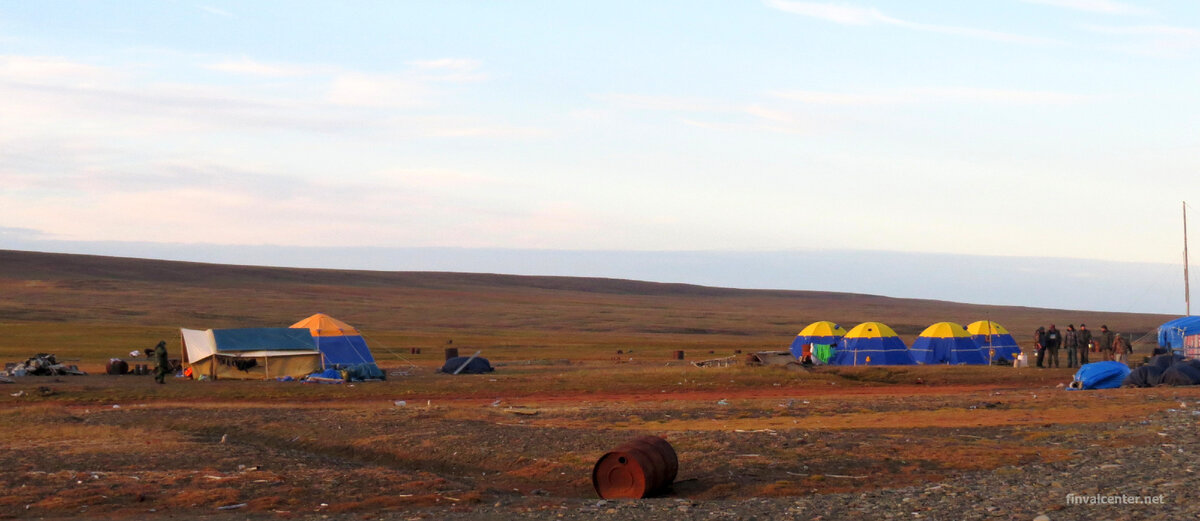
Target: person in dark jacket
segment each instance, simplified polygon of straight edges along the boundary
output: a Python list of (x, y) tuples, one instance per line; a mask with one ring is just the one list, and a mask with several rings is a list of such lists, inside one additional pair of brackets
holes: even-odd
[(164, 384), (166, 375), (168, 374), (169, 368), (168, 355), (165, 341), (160, 341), (153, 350), (153, 355), (156, 362), (155, 377), (155, 381), (160, 384)]
[(1059, 358), (1059, 351), (1063, 340), (1061, 332), (1057, 330), (1055, 325), (1051, 324), (1045, 334), (1043, 343), (1045, 350), (1049, 352), (1049, 358), (1046, 364), (1047, 367), (1060, 367)]
[(1044, 343), (1045, 331), (1045, 327), (1040, 327), (1035, 331), (1034, 338), (1034, 346), (1036, 353), (1036, 366), (1039, 368), (1043, 368), (1043, 362), (1045, 354)]
[(1071, 323), (1063, 333), (1063, 347), (1066, 349), (1068, 361), (1068, 368), (1072, 368), (1076, 367), (1078, 342), (1078, 334), (1073, 325)]
[(1105, 361), (1110, 361), (1114, 360), (1113, 353), (1113, 349), (1114, 333), (1108, 329), (1106, 325), (1102, 325), (1098, 337), (1099, 348)]
[(1077, 333), (1077, 343), (1079, 350), (1079, 357), (1080, 366), (1089, 363), (1089, 350), (1091, 349), (1093, 340), (1091, 331), (1086, 328), (1086, 324), (1081, 323), (1079, 331)]

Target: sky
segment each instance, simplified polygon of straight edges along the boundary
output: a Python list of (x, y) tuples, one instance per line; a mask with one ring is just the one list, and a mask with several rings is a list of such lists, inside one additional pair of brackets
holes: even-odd
[[(1200, 3), (1179, 1), (1037, 0), (809, 2), (803, 1), (418, 2), (0, 1), (0, 247), (87, 252), (79, 244), (154, 245), (168, 257), (212, 247), (276, 248), (272, 265), (306, 264), (295, 252), (316, 248), (618, 252), (827, 253), (1071, 259), (1114, 266), (1182, 264), (1182, 204), (1200, 185)], [(692, 283), (684, 262), (671, 276)], [(915, 285), (896, 296), (926, 296)], [(1163, 288), (1174, 304), (1182, 288)], [(987, 302), (987, 293), (963, 298)]]

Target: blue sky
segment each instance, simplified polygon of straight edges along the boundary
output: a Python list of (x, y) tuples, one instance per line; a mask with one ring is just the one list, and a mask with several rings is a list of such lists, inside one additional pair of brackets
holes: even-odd
[(641, 251), (877, 251), (994, 256), (1074, 258), (1117, 262), (1178, 263), (1180, 258), (1180, 203), (1200, 186), (1200, 3), (1038, 0), (812, 2), (771, 0), (738, 2), (70, 2), (0, 1), (0, 243), (115, 241), (233, 245), (480, 248)]

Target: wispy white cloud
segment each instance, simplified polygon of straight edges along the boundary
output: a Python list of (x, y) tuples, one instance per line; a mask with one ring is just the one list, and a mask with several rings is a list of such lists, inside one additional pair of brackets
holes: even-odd
[(271, 63), (264, 63), (244, 56), (236, 59), (228, 59), (204, 65), (206, 69), (224, 72), (254, 76), (275, 77), (290, 77), (305, 76), (333, 72), (335, 68), (318, 66)]
[(409, 108), (428, 105), (428, 99), (432, 93), (427, 87), (419, 82), (396, 75), (380, 75), (357, 73), (345, 73), (333, 79), (326, 99), (331, 103), (342, 106), (365, 107)]
[(868, 8), (839, 4), (786, 0), (763, 0), (767, 6), (788, 13), (815, 18), (844, 25), (863, 26), (883, 25), (903, 28), (917, 31), (944, 34), (987, 40), (1014, 43), (1042, 45), (1062, 43), (1055, 39), (968, 27), (919, 23), (889, 16), (874, 8)]
[[(440, 110), (455, 93), (408, 70), (393, 74), (370, 74), (319, 64), (267, 64), (247, 58), (195, 64), (198, 69), (230, 70), (249, 78), (210, 77), (207, 82), (147, 82), (148, 66), (106, 67), (56, 57), (0, 55), (0, 113), (25, 125), (0, 125), (0, 141), (53, 135), (62, 141), (75, 142), (103, 137), (112, 140), (162, 139), (173, 133), (213, 132), (261, 137), (263, 132), (284, 132), (296, 136), (346, 135), (370, 141), (415, 138), (473, 138), (480, 137), (525, 138), (542, 134), (541, 129), (495, 121), (481, 116)], [(304, 76), (285, 82), (260, 80), (293, 75)], [(26, 161), (21, 157), (0, 153), (0, 161)]]
[(794, 14), (816, 18), (845, 25), (856, 25), (865, 26), (877, 24), (903, 24), (903, 21), (886, 16), (877, 9), (858, 7), (841, 4), (833, 4), (799, 1), (777, 0), (765, 0), (766, 5), (779, 10)]
[[(366, 175), (304, 177), (183, 156), (169, 160), (98, 168), (86, 174), (65, 173), (48, 176), (35, 186), (0, 192), (0, 205), (12, 219), (0, 228), (0, 239), (131, 240), (158, 242), (206, 242), (226, 244), (316, 244), (367, 245), (387, 243), (433, 246), (472, 246), (553, 245), (552, 239), (568, 239), (585, 228), (596, 232), (597, 217), (591, 212), (552, 201), (515, 205), (505, 201), (506, 181), (474, 172), (449, 169), (386, 168)], [(431, 233), (425, 223), (438, 222), (438, 232)]]
[(1084, 25), (1083, 27), (1089, 30), (1100, 33), (1119, 35), (1128, 35), (1196, 39), (1200, 39), (1200, 29), (1185, 27), (1157, 25), (1123, 26), (1125, 27), (1092, 25)]
[(1066, 104), (1091, 102), (1103, 99), (1101, 95), (1071, 93), (1039, 90), (1023, 90), (959, 87), (943, 87), (939, 88), (924, 88), (860, 93), (854, 92), (830, 92), (797, 90), (772, 92), (775, 98), (815, 105), (834, 105), (857, 106), (960, 102), (1011, 104)]
[(1145, 16), (1154, 14), (1153, 10), (1147, 8), (1126, 3), (1109, 0), (1019, 0), (1026, 3), (1046, 5), (1079, 11), (1115, 15), (1130, 15)]
[(729, 131), (763, 131), (781, 133), (806, 133), (811, 129), (800, 117), (787, 111), (753, 103), (727, 103), (705, 98), (619, 94), (596, 95), (596, 98), (620, 109), (628, 109), (676, 113), (679, 122), (693, 127)]
[(406, 62), (411, 66), (423, 69), (451, 70), (460, 71), (469, 71), (477, 69), (481, 66), (481, 62), (477, 60), (458, 58), (441, 58), (443, 59), (417, 60)]
[(600, 100), (619, 107), (643, 110), (690, 112), (715, 111), (729, 111), (735, 109), (730, 105), (720, 103), (710, 99), (681, 97), (615, 93), (610, 93), (596, 96)]
[(478, 71), (481, 65), (480, 61), (465, 59), (444, 59), (407, 62), (409, 69), (386, 74), (380, 73), (367, 73), (349, 70), (337, 66), (316, 64), (274, 63), (262, 62), (245, 56), (229, 58), (203, 65), (206, 69), (240, 75), (277, 78), (290, 77), (323, 76), (332, 78), (335, 89), (363, 88), (363, 82), (369, 81), (386, 89), (404, 87), (411, 95), (413, 86), (428, 83), (462, 83), (483, 81), (487, 79), (486, 75)]
[(105, 68), (57, 57), (8, 55), (0, 55), (0, 80), (11, 82), (21, 82), (35, 84), (58, 83), (78, 85), (111, 80), (115, 77), (114, 72)]
[(821, 105), (844, 105), (849, 106), (884, 105), (915, 102), (915, 98), (910, 93), (858, 93), (794, 90), (778, 91), (771, 94), (775, 97), (808, 104)]
[(234, 15), (230, 12), (226, 10), (212, 6), (208, 5), (199, 5), (198, 8), (203, 11), (211, 14), (223, 17), (233, 17)]
[(481, 72), (482, 62), (473, 59), (453, 58), (444, 58), (428, 60), (414, 60), (406, 63), (414, 69), (414, 77), (422, 81), (453, 83), (465, 83), (485, 81), (489, 78), (485, 73)]
[(1094, 33), (1119, 37), (1127, 37), (1126, 40), (1110, 44), (1107, 47), (1113, 50), (1132, 54), (1172, 58), (1188, 56), (1195, 50), (1200, 48), (1200, 29), (1188, 27), (1161, 25), (1107, 26), (1084, 24), (1082, 28)]

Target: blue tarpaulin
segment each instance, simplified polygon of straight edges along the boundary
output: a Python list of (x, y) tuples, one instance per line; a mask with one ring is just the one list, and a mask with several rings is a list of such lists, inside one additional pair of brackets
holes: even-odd
[(213, 335), (218, 352), (244, 351), (313, 351), (317, 349), (316, 344), (308, 330), (289, 328), (243, 328), (239, 329), (213, 329)]
[(348, 366), (343, 369), (348, 380), (353, 381), (382, 380), (386, 380), (386, 374), (374, 363), (365, 363)]
[(1123, 363), (1114, 361), (1103, 361), (1082, 365), (1074, 376), (1074, 380), (1068, 389), (1073, 390), (1107, 389), (1120, 387), (1125, 379), (1131, 372), (1130, 368)]
[(1178, 352), (1183, 350), (1184, 346), (1184, 337), (1189, 335), (1200, 334), (1200, 316), (1185, 316), (1167, 322), (1158, 327), (1158, 345), (1162, 347), (1166, 347)]
[(343, 335), (341, 336), (321, 336), (316, 338), (317, 344), (325, 359), (327, 365), (347, 366), (366, 363), (375, 364), (374, 358), (361, 335)]
[(340, 384), (345, 381), (345, 377), (340, 370), (330, 368), (325, 370), (308, 375), (305, 380), (306, 382), (315, 383)]

